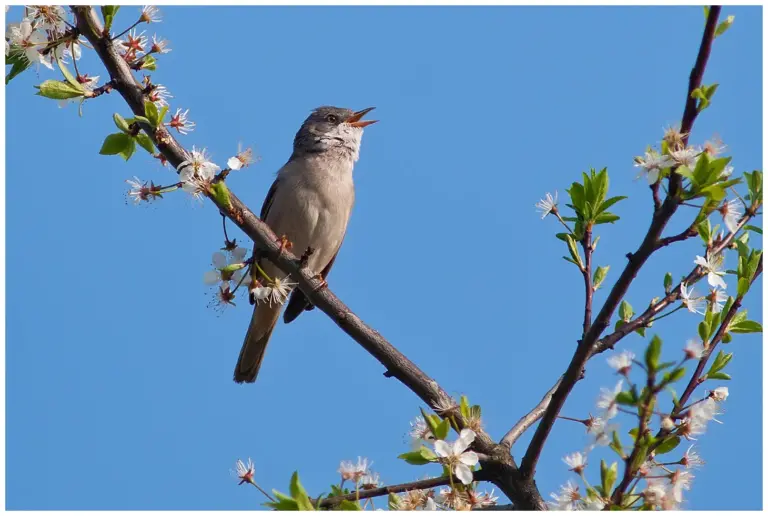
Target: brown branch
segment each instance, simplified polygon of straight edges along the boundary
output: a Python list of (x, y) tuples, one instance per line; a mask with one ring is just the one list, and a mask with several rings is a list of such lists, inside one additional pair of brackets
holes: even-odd
[(530, 412), (522, 417), (501, 439), (500, 444), (504, 445), (510, 448), (528, 428), (541, 418), (549, 404), (554, 393), (562, 381), (562, 376), (558, 381), (544, 396), (537, 406), (533, 408)]
[(592, 245), (592, 229), (589, 225), (585, 230), (581, 244), (585, 254), (585, 265), (582, 271), (585, 284), (585, 302), (583, 322), (583, 330), (582, 337), (586, 335), (590, 328), (592, 319), (592, 306), (594, 293), (592, 279), (592, 256), (593, 252)]
[[(456, 476), (452, 477), (444, 476), (405, 483), (352, 492), (346, 495), (325, 498), (321, 500), (319, 506), (322, 508), (327, 508), (335, 506), (345, 500), (352, 501), (384, 496), (389, 494), (415, 490), (426, 489), (454, 484), (461, 484), (461, 482)], [(483, 470), (473, 473), (474, 480), (479, 481), (487, 480)]]
[[(210, 198), (225, 215), (259, 246), (259, 251), (274, 264), (292, 277), (310, 302), (326, 314), (343, 330), (384, 366), (388, 377), (395, 377), (426, 403), (445, 417), (452, 416), (460, 428), (466, 425), (456, 403), (444, 390), (375, 330), (367, 325), (330, 291), (321, 279), (295, 256), (280, 245), (280, 241), (267, 225), (263, 222), (230, 191), (228, 204)], [(91, 44), (108, 71), (114, 86), (136, 115), (145, 116), (143, 89), (133, 76), (130, 67), (118, 53), (110, 39), (104, 36), (101, 24), (92, 6), (71, 6), (76, 15), (78, 29)], [(546, 507), (533, 481), (522, 479), (508, 449), (494, 442), (486, 432), (479, 430), (471, 447), (486, 457), (480, 464), (490, 480), (521, 509), (542, 509)], [(176, 168), (187, 159), (187, 151), (162, 127), (155, 128), (142, 122), (141, 127), (152, 139), (168, 162)]]
[[(593, 346), (607, 327), (613, 314), (639, 271), (647, 260), (656, 249), (663, 230), (676, 211), (680, 201), (676, 195), (681, 182), (679, 174), (673, 173), (670, 179), (669, 193), (658, 210), (654, 211), (650, 226), (638, 250), (633, 254), (628, 255), (629, 262), (609, 294), (603, 306), (587, 334), (579, 342), (577, 348), (559, 386), (555, 392), (529, 445), (520, 467), (520, 472), (524, 478), (532, 478), (543, 447), (565, 401), (582, 374), (584, 367), (592, 354)], [(714, 5), (710, 10), (695, 65), (691, 73), (686, 98), (686, 105), (681, 126), (682, 132), (689, 133), (697, 116), (695, 100), (691, 98), (691, 93), (700, 86), (705, 67), (709, 56), (720, 7)], [(690, 107), (693, 100), (693, 108)]]

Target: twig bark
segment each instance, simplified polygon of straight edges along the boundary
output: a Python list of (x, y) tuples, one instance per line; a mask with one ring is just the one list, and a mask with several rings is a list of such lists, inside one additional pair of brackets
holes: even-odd
[[(603, 306), (586, 335), (580, 340), (577, 348), (559, 386), (553, 396), (532, 439), (521, 464), (520, 471), (524, 478), (532, 478), (542, 450), (562, 406), (581, 375), (584, 367), (592, 354), (593, 346), (607, 327), (613, 314), (639, 271), (650, 256), (658, 247), (658, 242), (667, 224), (676, 211), (680, 201), (677, 195), (681, 182), (681, 176), (673, 172), (669, 181), (670, 185), (669, 192), (659, 209), (655, 210), (648, 231), (636, 253), (628, 255), (629, 262), (609, 294)], [(691, 73), (686, 98), (686, 105), (680, 130), (685, 133), (685, 143), (697, 116), (695, 99), (691, 99), (691, 93), (700, 86), (711, 49), (715, 29), (720, 11), (720, 6), (711, 6), (695, 64)]]
[[(444, 416), (452, 416), (459, 426), (463, 427), (465, 423), (456, 403), (444, 390), (375, 330), (366, 324), (329, 290), (321, 279), (295, 256), (280, 245), (280, 238), (230, 191), (228, 204), (210, 198), (224, 214), (258, 245), (262, 254), (291, 277), (313, 305), (328, 315), (334, 322), (386, 368), (386, 376), (395, 377), (432, 408)], [(120, 56), (109, 38), (104, 36), (101, 23), (94, 9), (89, 6), (72, 6), (79, 31), (91, 44), (109, 73), (113, 85), (136, 116), (145, 116), (143, 89), (133, 76), (129, 65)], [(472, 447), (486, 458), (481, 464), (488, 477), (518, 508), (531, 510), (547, 508), (533, 481), (522, 482), (517, 467), (507, 448), (495, 443), (485, 431), (478, 431)], [(187, 151), (163, 128), (156, 128), (141, 122), (141, 127), (153, 140), (166, 160), (176, 168), (187, 159)], [(444, 407), (455, 407), (448, 410)]]

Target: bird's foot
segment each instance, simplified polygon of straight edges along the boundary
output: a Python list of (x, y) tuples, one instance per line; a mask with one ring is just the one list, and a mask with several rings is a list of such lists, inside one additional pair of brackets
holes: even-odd
[(292, 242), (288, 239), (287, 235), (283, 234), (280, 238), (279, 240), (280, 246), (279, 250), (279, 254), (282, 254), (284, 250), (286, 250), (290, 251), (292, 247)]

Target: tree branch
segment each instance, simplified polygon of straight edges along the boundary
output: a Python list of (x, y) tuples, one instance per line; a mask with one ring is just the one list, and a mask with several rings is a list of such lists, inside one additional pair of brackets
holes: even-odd
[(500, 444), (504, 445), (510, 448), (528, 428), (541, 418), (549, 405), (552, 397), (562, 381), (562, 376), (558, 381), (544, 396), (537, 406), (533, 408), (530, 412), (522, 417), (501, 439)]
[(583, 330), (582, 337), (586, 335), (590, 328), (592, 319), (592, 305), (594, 293), (592, 279), (592, 256), (593, 252), (592, 245), (592, 229), (590, 225), (585, 230), (581, 244), (585, 254), (585, 265), (582, 271), (585, 284), (585, 302), (583, 322)]
[[(524, 478), (532, 478), (542, 450), (562, 406), (581, 375), (584, 367), (591, 355), (593, 347), (602, 333), (607, 327), (611, 318), (635, 277), (646, 261), (657, 248), (659, 239), (665, 227), (677, 209), (680, 201), (677, 197), (677, 192), (681, 183), (681, 176), (676, 173), (671, 173), (669, 193), (659, 209), (655, 210), (647, 234), (637, 251), (629, 256), (629, 262), (609, 294), (603, 306), (587, 334), (580, 340), (577, 348), (559, 386), (556, 390), (529, 445), (520, 467), (520, 471)], [(709, 55), (720, 10), (720, 6), (711, 6), (695, 65), (691, 73), (686, 98), (686, 105), (680, 130), (689, 133), (697, 116), (695, 100), (691, 98), (691, 93), (700, 86)], [(687, 144), (687, 133), (684, 141)]]
[[(397, 493), (414, 490), (427, 489), (454, 484), (461, 484), (461, 482), (456, 476), (452, 477), (444, 476), (405, 483), (352, 492), (346, 495), (333, 497), (322, 499), (319, 505), (322, 509), (335, 506), (345, 500), (351, 501), (372, 498), (387, 495), (391, 493)], [(477, 481), (483, 481), (487, 479), (482, 470), (474, 473), (474, 479)]]
[[(263, 255), (297, 282), (298, 286), (312, 304), (325, 313), (343, 330), (386, 368), (386, 376), (395, 377), (433, 409), (444, 417), (452, 416), (461, 429), (465, 422), (455, 401), (444, 390), (375, 330), (367, 325), (330, 291), (321, 279), (295, 256), (280, 245), (280, 241), (267, 225), (263, 222), (230, 191), (228, 203), (209, 197), (226, 216), (257, 244)], [(143, 89), (133, 76), (129, 65), (120, 56), (109, 38), (104, 36), (102, 24), (91, 6), (72, 6), (79, 31), (91, 44), (108, 71), (115, 90), (119, 92), (135, 115), (145, 116)], [(478, 430), (472, 448), (488, 457), (480, 463), (492, 482), (521, 509), (541, 509), (546, 507), (534, 483), (520, 479), (516, 465), (506, 448), (494, 442), (486, 432)], [(176, 168), (187, 159), (188, 153), (163, 126), (156, 128), (140, 121), (141, 128), (150, 136), (169, 163)]]

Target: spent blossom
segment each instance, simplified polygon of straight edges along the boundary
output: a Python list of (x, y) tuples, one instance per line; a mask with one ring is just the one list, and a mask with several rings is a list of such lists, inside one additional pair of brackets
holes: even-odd
[(238, 153), (227, 161), (227, 166), (232, 170), (239, 170), (243, 168), (247, 167), (255, 162), (252, 149), (248, 148), (242, 151), (242, 144), (238, 144)]
[(148, 5), (142, 7), (140, 18), (141, 21), (147, 23), (156, 23), (161, 21), (161, 17), (160, 10), (156, 6)]
[(171, 118), (170, 122), (166, 123), (166, 125), (177, 130), (180, 134), (185, 135), (194, 130), (196, 123), (188, 119), (189, 109), (182, 111), (179, 107)]
[(151, 90), (147, 95), (148, 99), (152, 102), (159, 108), (166, 106), (168, 106), (168, 99), (174, 97), (169, 92), (166, 87), (161, 84), (153, 85)]
[(554, 196), (547, 191), (545, 198), (536, 203), (536, 207), (540, 210), (542, 220), (551, 213), (556, 214), (558, 213), (557, 208), (558, 194), (556, 190)]
[(248, 458), (247, 464), (238, 458), (236, 465), (237, 471), (237, 475), (240, 480), (239, 485), (241, 485), (244, 483), (254, 484), (254, 477), (255, 469), (252, 460)]
[(729, 394), (729, 390), (728, 387), (723, 386), (717, 388), (710, 392), (709, 397), (718, 402), (722, 402), (726, 400)]
[(172, 51), (173, 50), (169, 47), (170, 43), (169, 41), (161, 38), (158, 38), (156, 34), (152, 38), (152, 45), (150, 51), (154, 53), (164, 54)]
[(342, 461), (338, 470), (343, 480), (351, 480), (357, 483), (359, 481), (368, 474), (368, 470), (373, 463), (369, 462), (367, 458), (358, 457), (357, 463), (350, 461)]

